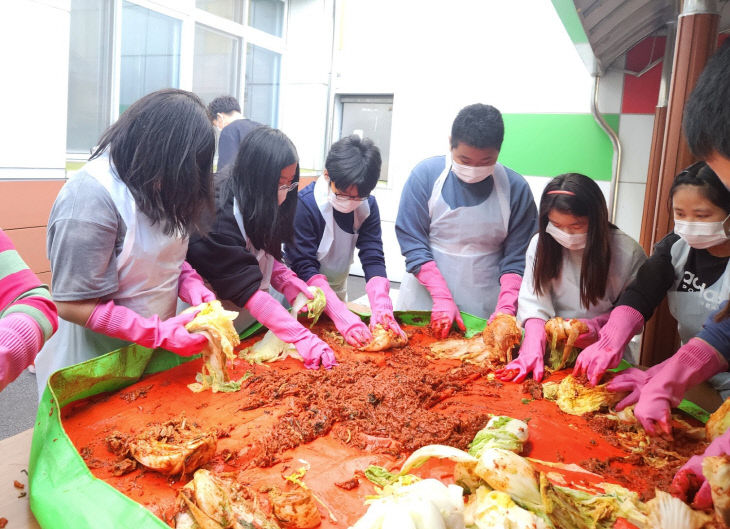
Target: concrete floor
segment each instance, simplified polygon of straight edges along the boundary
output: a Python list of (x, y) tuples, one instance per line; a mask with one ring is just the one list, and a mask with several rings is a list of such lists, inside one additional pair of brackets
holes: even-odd
[[(25, 370), (17, 379), (6, 387), (0, 394), (0, 440), (17, 434), (32, 427), (36, 416), (38, 399), (35, 375)], [(366, 302), (365, 293), (365, 283), (364, 278), (356, 276), (350, 276), (348, 283), (348, 299), (353, 301)], [(397, 289), (398, 284), (392, 284), (393, 290)]]

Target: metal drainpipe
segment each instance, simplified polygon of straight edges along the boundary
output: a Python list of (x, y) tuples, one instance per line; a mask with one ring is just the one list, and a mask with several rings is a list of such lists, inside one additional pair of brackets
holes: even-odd
[(595, 120), (610, 138), (613, 145), (615, 162), (614, 169), (612, 173), (611, 186), (609, 197), (609, 218), (610, 222), (615, 223), (617, 204), (618, 200), (619, 178), (622, 158), (621, 154), (622, 150), (618, 135), (607, 123), (598, 109), (598, 102), (600, 78), (600, 74), (594, 75), (594, 83), (592, 93), (591, 111)]
[(336, 34), (336, 8), (337, 0), (330, 0), (332, 4), (332, 33), (330, 46), (330, 61), (327, 88), (327, 100), (325, 134), (323, 145), (323, 163), (322, 174), (324, 171), (324, 161), (326, 160), (331, 142), (331, 137), (333, 129), (334, 109), (333, 83), (334, 69), (334, 61)]

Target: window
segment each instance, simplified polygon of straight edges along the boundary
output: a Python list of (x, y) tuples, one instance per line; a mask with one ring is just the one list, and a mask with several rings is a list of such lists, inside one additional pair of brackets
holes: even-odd
[(112, 20), (110, 4), (96, 0), (72, 0), (71, 4), (67, 136), (67, 153), (83, 154), (87, 157), (91, 149), (109, 124), (111, 117), (110, 109), (111, 61), (111, 46), (107, 36), (111, 31)]
[(380, 150), (382, 162), (380, 181), (387, 182), (388, 176), (389, 153), (392, 117), (393, 99), (392, 95), (375, 95), (369, 96), (339, 95), (340, 131), (339, 138), (351, 135), (370, 138)]
[(250, 0), (248, 12), (248, 25), (278, 37), (282, 37), (284, 17), (284, 2), (281, 0)]
[(121, 113), (134, 102), (143, 96), (161, 88), (179, 87), (180, 71), (181, 21), (125, 1), (123, 5), (121, 51), (120, 84), (119, 113)]
[(244, 114), (247, 118), (272, 127), (277, 127), (280, 74), (280, 54), (255, 45), (249, 44), (247, 48), (246, 63), (246, 79), (244, 101)]
[(212, 14), (237, 22), (241, 23), (242, 5), (242, 0), (196, 0), (195, 4), (197, 8), (204, 10)]
[(207, 104), (214, 98), (221, 95), (238, 95), (239, 65), (240, 60), (238, 51), (239, 45), (239, 39), (225, 33), (197, 24), (195, 34), (195, 52), (193, 66), (193, 91), (199, 95)]

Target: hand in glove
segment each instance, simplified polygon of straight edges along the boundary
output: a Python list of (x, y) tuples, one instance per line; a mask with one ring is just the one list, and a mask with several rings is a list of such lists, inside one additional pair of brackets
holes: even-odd
[(713, 375), (727, 369), (727, 363), (714, 348), (699, 338), (692, 338), (669, 359), (663, 363), (661, 369), (648, 380), (642, 389), (634, 411), (635, 415), (648, 434), (653, 435), (657, 434), (656, 425), (665, 433), (671, 434), (671, 418), (670, 409), (678, 405), (682, 399), (687, 389), (709, 378)]
[(610, 312), (588, 319), (578, 319), (587, 326), (589, 330), (585, 333), (579, 335), (574, 344), (574, 346), (580, 349), (584, 349), (598, 341), (601, 329), (607, 322), (610, 316)]
[(199, 274), (194, 270), (190, 264), (184, 261), (182, 265), (178, 283), (178, 294), (180, 299), (192, 306), (197, 306), (204, 302), (212, 301), (216, 298), (215, 294), (206, 287), (203, 280)]
[[(303, 281), (290, 269), (278, 260), (274, 261), (270, 283), (272, 287), (283, 294), (291, 306), (299, 293), (303, 293), (309, 300), (313, 299), (313, 295), (309, 290), (307, 284)], [(307, 312), (306, 304), (299, 312)]]
[(268, 293), (259, 290), (245, 303), (245, 308), (260, 322), (274, 333), (282, 341), (293, 344), (303, 359), (305, 367), (309, 369), (316, 369), (321, 365), (328, 369), (337, 364), (334, 354), (330, 347), (290, 315), (288, 311), (275, 299)]
[(503, 368), (496, 372), (496, 376), (504, 381), (513, 381), (517, 383), (524, 381), (527, 375), (532, 373), (533, 379), (539, 382), (543, 378), (544, 370), (544, 356), (546, 348), (546, 341), (545, 320), (538, 318), (529, 318), (524, 324), (525, 334), (520, 348), (518, 357)]
[(459, 310), (452, 297), (447, 284), (434, 261), (428, 261), (422, 265), (416, 276), (418, 280), (429, 292), (433, 301), (430, 327), (434, 335), (438, 338), (446, 338), (450, 331), (454, 321), (462, 332), (466, 330)]
[(591, 386), (596, 386), (607, 369), (615, 368), (620, 363), (623, 352), (632, 337), (640, 332), (644, 322), (643, 316), (633, 308), (626, 306), (617, 306), (610, 314), (608, 321), (600, 330), (598, 341), (586, 348), (578, 355), (573, 372), (574, 377), (585, 374)]
[(620, 411), (634, 404), (638, 401), (643, 388), (652, 376), (659, 372), (668, 361), (667, 360), (646, 370), (632, 367), (622, 371), (609, 382), (607, 389), (614, 392), (629, 392), (629, 394), (616, 405), (615, 410)]
[(349, 310), (344, 302), (339, 299), (336, 294), (331, 288), (325, 276), (320, 274), (311, 277), (307, 284), (318, 287), (324, 292), (326, 300), (326, 305), (324, 311), (333, 322), (340, 333), (345, 339), (347, 343), (355, 347), (361, 347), (367, 345), (372, 339), (372, 335), (370, 331), (360, 318)]
[(28, 315), (18, 312), (9, 314), (0, 319), (0, 391), (19, 376), (25, 368), (32, 364), (43, 343), (43, 334), (38, 324)]
[(379, 276), (373, 276), (366, 284), (366, 288), (371, 310), (370, 327), (371, 331), (378, 323), (385, 329), (390, 329), (405, 338), (405, 334), (397, 323), (393, 314), (393, 309), (392, 302), (389, 295), (389, 282), (387, 278)]
[(493, 320), (496, 315), (502, 313), (512, 315), (516, 315), (520, 288), (522, 280), (522, 276), (514, 273), (505, 273), (500, 278), (500, 292), (498, 296), (497, 303), (494, 311), (488, 320), (488, 324)]
[(156, 348), (160, 347), (182, 356), (191, 356), (201, 352), (208, 342), (207, 338), (201, 333), (190, 333), (185, 329), (185, 325), (194, 319), (197, 312), (192, 311), (161, 321), (157, 315), (145, 318), (128, 308), (114, 303), (112, 300), (105, 302), (99, 302), (94, 309), (85, 325), (89, 329), (102, 334), (128, 341), (150, 348)]
[[(693, 508), (705, 510), (712, 508), (713, 503), (710, 486), (702, 472), (702, 463), (705, 457), (712, 456), (730, 455), (730, 429), (723, 434), (713, 440), (702, 455), (692, 456), (685, 465), (681, 467), (675, 476), (670, 487), (670, 492), (681, 500), (691, 504)], [(690, 495), (697, 489), (693, 499)]]

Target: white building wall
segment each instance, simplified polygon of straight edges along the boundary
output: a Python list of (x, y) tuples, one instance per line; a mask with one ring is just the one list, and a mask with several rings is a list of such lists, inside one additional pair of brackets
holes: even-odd
[(3, 73), (3, 81), (0, 85), (0, 101), (2, 106), (0, 128), (0, 179), (65, 178), (68, 71), (68, 50), (70, 19), (70, 0), (13, 0), (0, 2), (0, 69)]

